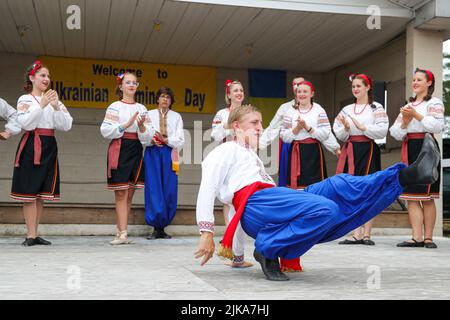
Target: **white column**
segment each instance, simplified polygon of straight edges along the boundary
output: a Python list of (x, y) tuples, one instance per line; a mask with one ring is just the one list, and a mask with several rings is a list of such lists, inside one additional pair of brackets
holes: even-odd
[[(407, 28), (406, 51), (406, 100), (413, 94), (411, 86), (414, 71), (416, 67), (432, 71), (436, 78), (435, 85), (435, 91), (433, 95), (442, 99), (443, 89), (442, 85), (443, 77), (443, 35), (438, 31), (414, 29), (414, 22), (411, 22)], [(440, 199), (436, 201), (437, 217), (434, 232), (435, 236), (443, 236), (443, 212), (442, 189), (442, 178), (441, 180), (441, 190)], [(437, 135), (436, 137), (442, 151), (442, 135)]]

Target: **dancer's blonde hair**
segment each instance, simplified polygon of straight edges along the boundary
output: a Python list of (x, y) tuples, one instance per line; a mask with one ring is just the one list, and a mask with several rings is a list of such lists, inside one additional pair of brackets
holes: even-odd
[(236, 121), (240, 122), (242, 118), (246, 115), (250, 113), (256, 112), (261, 114), (261, 112), (259, 108), (254, 106), (250, 104), (248, 104), (236, 108), (232, 110), (229, 116), (228, 121), (228, 128), (232, 128), (232, 123)]

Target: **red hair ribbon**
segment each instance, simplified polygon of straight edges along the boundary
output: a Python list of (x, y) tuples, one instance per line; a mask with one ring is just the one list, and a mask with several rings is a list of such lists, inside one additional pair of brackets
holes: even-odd
[(225, 81), (225, 88), (227, 93), (229, 92), (229, 88), (233, 81), (228, 79), (228, 80)]
[(240, 83), (239, 81), (235, 80), (229, 80), (229, 79), (225, 81), (225, 85), (226, 93), (229, 93), (229, 89), (231, 85), (232, 84), (236, 83)]
[(361, 78), (365, 80), (366, 84), (370, 86), (371, 88), (372, 86), (372, 82), (371, 80), (367, 75), (363, 74), (358, 74), (353, 78)]
[(41, 62), (38, 60), (36, 60), (33, 64), (33, 68), (29, 73), (30, 76), (34, 76), (34, 74), (35, 74), (37, 70), (39, 70), (42, 66)]
[(298, 86), (302, 85), (306, 85), (310, 87), (313, 93), (315, 92), (315, 89), (312, 83), (308, 81), (303, 81), (299, 83)]
[(432, 72), (428, 70), (417, 68), (416, 69), (414, 72), (414, 74), (418, 72), (421, 72), (426, 74), (429, 81), (433, 81), (434, 80), (434, 76)]
[(428, 70), (425, 70), (426, 73), (429, 79), (429, 81), (433, 81), (434, 80), (434, 76), (432, 72)]

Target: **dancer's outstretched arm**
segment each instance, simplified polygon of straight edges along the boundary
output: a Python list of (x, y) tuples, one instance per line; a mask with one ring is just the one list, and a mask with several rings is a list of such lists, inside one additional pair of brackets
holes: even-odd
[(195, 258), (204, 257), (201, 263), (203, 265), (213, 256), (215, 247), (213, 237), (215, 227), (214, 222), (214, 206), (215, 198), (219, 195), (224, 183), (227, 174), (235, 159), (233, 151), (234, 143), (231, 142), (223, 144), (215, 149), (206, 157), (202, 163), (202, 177), (198, 195), (196, 211), (197, 221), (201, 235), (199, 246), (195, 254)]

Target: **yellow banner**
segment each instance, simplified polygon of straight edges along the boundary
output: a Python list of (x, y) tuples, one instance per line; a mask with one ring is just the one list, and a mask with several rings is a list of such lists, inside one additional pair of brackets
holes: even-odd
[(137, 75), (139, 84), (136, 97), (138, 102), (143, 104), (150, 109), (156, 107), (156, 93), (160, 87), (169, 87), (174, 91), (175, 99), (172, 109), (178, 112), (209, 113), (215, 114), (216, 108), (216, 68), (210, 67), (185, 66), (143, 63), (132, 63), (119, 61), (97, 60), (77, 59), (43, 56), (39, 60), (49, 68), (53, 89), (57, 91), (61, 100), (68, 107), (105, 108), (119, 99), (115, 94), (115, 89), (117, 84), (116, 79), (117, 74), (127, 71), (132, 71)]

